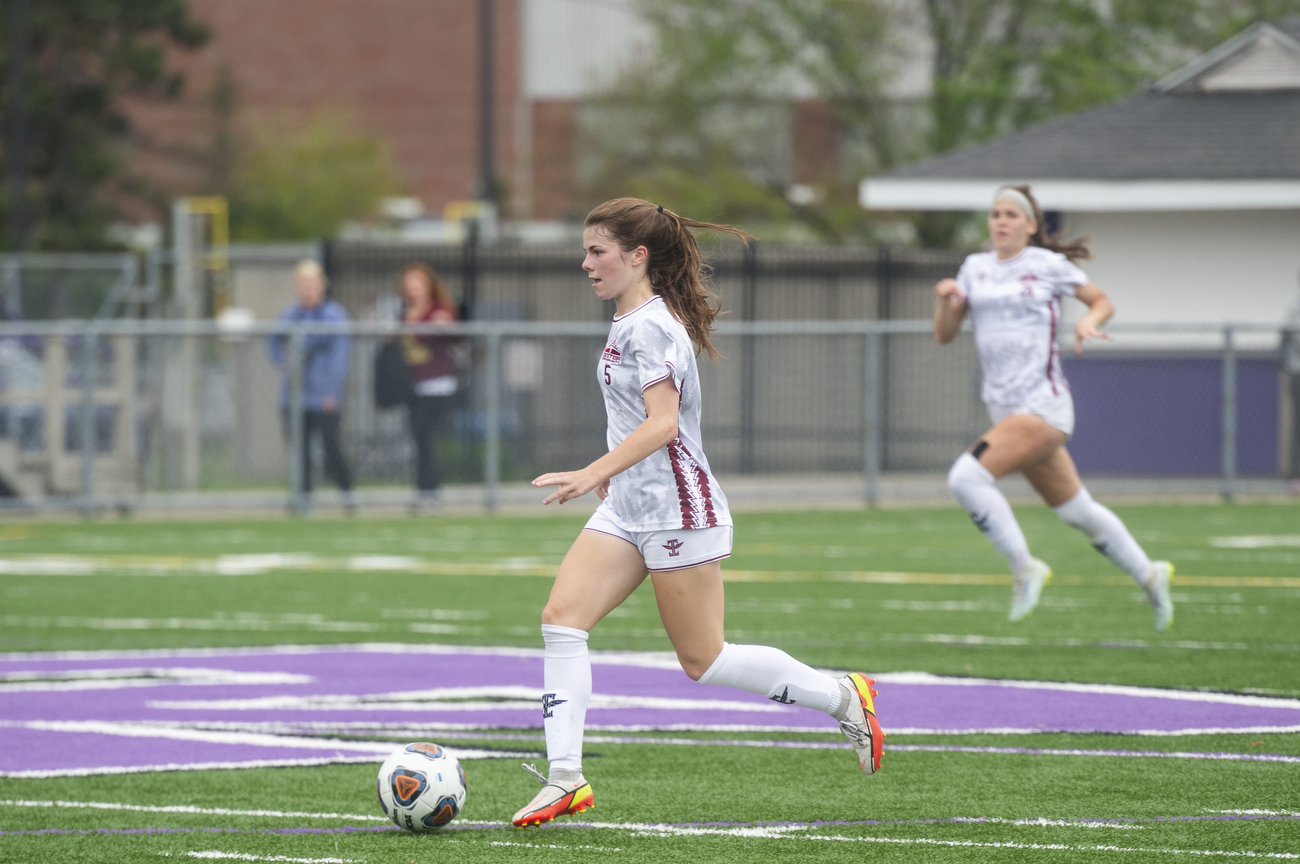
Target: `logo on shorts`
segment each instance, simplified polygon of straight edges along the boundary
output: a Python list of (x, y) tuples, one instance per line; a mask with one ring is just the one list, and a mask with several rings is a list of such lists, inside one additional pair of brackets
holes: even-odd
[(663, 544), (663, 547), (669, 551), (669, 557), (679, 557), (679, 553), (684, 544), (681, 540), (674, 538), (667, 543)]
[(621, 365), (621, 353), (614, 343), (610, 343), (604, 350), (602, 357), (603, 362), (615, 365)]
[(556, 694), (552, 693), (543, 694), (542, 700), (543, 714), (544, 719), (553, 717), (553, 708), (558, 705), (564, 704), (569, 700), (560, 700), (556, 698)]

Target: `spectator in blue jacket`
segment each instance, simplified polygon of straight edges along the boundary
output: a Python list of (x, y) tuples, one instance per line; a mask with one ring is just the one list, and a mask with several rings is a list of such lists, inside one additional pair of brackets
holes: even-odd
[[(303, 373), (303, 433), (302, 448), (304, 491), (310, 493), (312, 486), (310, 442), (318, 433), (323, 442), (326, 474), (336, 482), (343, 494), (345, 507), (351, 512), (354, 506), (351, 492), (353, 484), (351, 473), (340, 444), (340, 413), (350, 354), (350, 338), (344, 334), (307, 334), (304, 340)], [(326, 282), (323, 270), (316, 261), (304, 260), (295, 265), (294, 274), (297, 302), (287, 307), (278, 318), (279, 323), (342, 322), (350, 320), (342, 305), (326, 298)], [(271, 363), (282, 370), (280, 404), (286, 437), (290, 434), (288, 370), (288, 336), (276, 335), (268, 338), (267, 349)]]

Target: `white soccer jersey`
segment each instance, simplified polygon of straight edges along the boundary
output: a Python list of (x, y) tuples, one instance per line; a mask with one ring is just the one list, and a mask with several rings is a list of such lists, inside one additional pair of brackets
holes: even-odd
[(726, 500), (710, 469), (702, 447), (700, 430), (702, 401), (694, 347), (684, 326), (676, 320), (659, 295), (626, 314), (615, 317), (597, 371), (607, 415), (607, 445), (612, 451), (647, 418), (642, 392), (659, 381), (672, 379), (680, 395), (678, 438), (612, 479), (607, 503), (627, 531), (634, 532), (704, 528), (732, 524)]
[(1087, 276), (1062, 254), (1031, 245), (1011, 260), (999, 261), (994, 251), (967, 256), (956, 278), (969, 303), (972, 326), (983, 372), (982, 398), (985, 403), (1007, 406), (1023, 406), (1070, 390), (1061, 368), (1057, 336), (1061, 296), (1074, 296), (1076, 288), (1087, 283)]

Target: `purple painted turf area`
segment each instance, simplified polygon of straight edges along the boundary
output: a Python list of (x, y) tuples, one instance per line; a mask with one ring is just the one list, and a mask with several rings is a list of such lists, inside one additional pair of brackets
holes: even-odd
[[(0, 655), (0, 775), (24, 776), (335, 761), (378, 761), (389, 745), (308, 737), (311, 728), (407, 725), (449, 729), (541, 727), (542, 660), (538, 651), (401, 645), (26, 655)], [(1164, 733), (1300, 728), (1300, 700), (1120, 687), (948, 679), (916, 673), (880, 675), (878, 714), (886, 731), (920, 734), (949, 731), (1035, 731)], [(834, 723), (823, 713), (772, 702), (756, 695), (693, 683), (662, 654), (593, 654), (594, 699), (586, 719), (591, 729), (783, 731), (835, 732)]]

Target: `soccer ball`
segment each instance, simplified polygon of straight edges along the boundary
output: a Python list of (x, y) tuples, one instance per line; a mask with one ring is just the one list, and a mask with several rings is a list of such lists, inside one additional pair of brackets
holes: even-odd
[(464, 771), (457, 758), (438, 744), (419, 742), (407, 745), (391, 754), (380, 768), (377, 781), (377, 794), (384, 813), (400, 828), (415, 832), (434, 831), (451, 822), (463, 808), (466, 792), (466, 784)]

